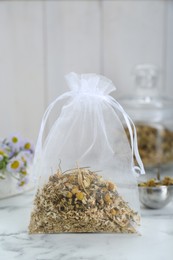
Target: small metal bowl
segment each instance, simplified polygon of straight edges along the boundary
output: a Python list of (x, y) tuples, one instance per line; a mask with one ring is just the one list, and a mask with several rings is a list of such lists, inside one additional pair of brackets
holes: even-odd
[(162, 208), (168, 204), (172, 199), (173, 195), (173, 185), (167, 186), (165, 186), (161, 185), (163, 186), (149, 187), (138, 187), (139, 189), (139, 197), (142, 204), (147, 207), (153, 209), (158, 209)]

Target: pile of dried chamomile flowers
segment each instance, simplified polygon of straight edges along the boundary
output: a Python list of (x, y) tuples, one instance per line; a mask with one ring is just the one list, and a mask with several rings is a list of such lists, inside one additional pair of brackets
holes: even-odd
[(101, 176), (87, 168), (77, 168), (61, 173), (60, 170), (55, 174), (50, 177), (48, 183), (43, 186), (43, 188), (39, 189), (36, 195), (34, 206), (29, 227), (29, 231), (31, 234), (36, 233), (51, 233), (74, 232), (104, 232), (127, 233), (137, 233), (135, 226), (139, 225), (140, 219), (138, 213), (134, 212), (118, 193), (117, 189), (115, 184), (109, 181), (104, 180)]
[(173, 178), (166, 176), (163, 180), (159, 180), (154, 178), (149, 180), (145, 182), (142, 182), (137, 185), (140, 187), (151, 187), (166, 186), (173, 185)]
[[(136, 123), (137, 136), (138, 140), (138, 147), (140, 155), (145, 166), (146, 167), (154, 167), (158, 165), (163, 165), (173, 163), (173, 132), (170, 130), (160, 125), (148, 125)], [(126, 127), (126, 131), (128, 138), (129, 140), (130, 138), (129, 133), (127, 128)]]

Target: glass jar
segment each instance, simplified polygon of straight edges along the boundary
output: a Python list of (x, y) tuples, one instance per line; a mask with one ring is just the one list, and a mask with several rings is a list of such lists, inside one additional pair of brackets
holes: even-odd
[(133, 120), (135, 124), (137, 131), (139, 152), (143, 161), (147, 173), (148, 172), (156, 172), (159, 174), (171, 169), (173, 165), (173, 100), (160, 94), (160, 91), (158, 85), (158, 75), (159, 77), (158, 69), (153, 65), (148, 65), (144, 64), (142, 65), (138, 65), (135, 70), (135, 87), (131, 95), (120, 98), (119, 101), (130, 116)]

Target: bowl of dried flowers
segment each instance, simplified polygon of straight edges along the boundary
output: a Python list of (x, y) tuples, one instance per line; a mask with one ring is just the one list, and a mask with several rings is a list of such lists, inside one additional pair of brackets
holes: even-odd
[(19, 134), (14, 134), (0, 141), (0, 198), (3, 198), (15, 195), (23, 192), (31, 188), (32, 185), (29, 181), (29, 177), (30, 167), (31, 167), (34, 154), (34, 148), (32, 144), (29, 140), (23, 139)]
[(169, 203), (170, 203), (173, 197), (173, 178), (169, 177), (163, 177), (165, 178), (161, 180), (157, 179), (151, 179), (145, 182), (142, 182), (138, 184), (139, 190), (139, 197), (141, 202), (145, 207), (153, 209), (158, 209), (162, 208), (168, 204)]

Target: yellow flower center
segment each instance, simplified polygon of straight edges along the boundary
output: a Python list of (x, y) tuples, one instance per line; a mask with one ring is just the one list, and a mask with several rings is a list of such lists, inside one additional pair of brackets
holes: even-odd
[(18, 142), (18, 138), (17, 137), (13, 137), (12, 140), (13, 143), (17, 143)]
[(27, 175), (27, 172), (25, 171), (20, 172), (24, 175)]
[(29, 150), (31, 148), (31, 144), (30, 143), (26, 143), (24, 146), (25, 149)]
[(4, 155), (4, 153), (1, 149), (0, 151), (0, 155)]
[(26, 160), (24, 156), (21, 157), (21, 158), (24, 163), (26, 162)]
[(24, 186), (25, 182), (26, 181), (21, 181), (19, 185), (20, 186)]
[(17, 160), (15, 161), (11, 164), (11, 168), (13, 169), (17, 169), (19, 166), (20, 164)]

